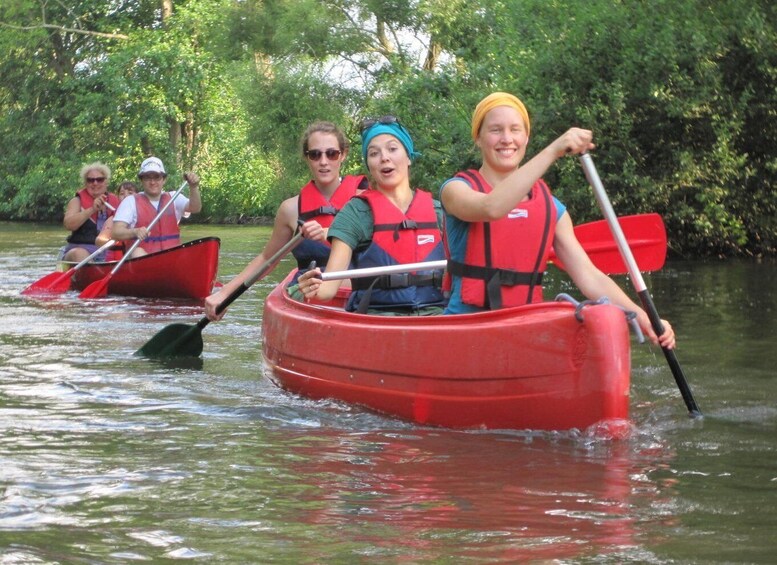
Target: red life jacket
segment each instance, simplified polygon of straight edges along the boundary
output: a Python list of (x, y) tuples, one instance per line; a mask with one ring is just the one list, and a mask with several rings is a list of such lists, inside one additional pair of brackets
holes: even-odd
[[(370, 205), (374, 220), (372, 243), (363, 251), (354, 256), (354, 268), (384, 266), (445, 259), (443, 241), (431, 195), (427, 192), (416, 189), (408, 210), (404, 213), (378, 190), (369, 190), (358, 196)], [(388, 275), (371, 278), (358, 278), (351, 281), (353, 290), (346, 309), (366, 312), (368, 308), (393, 310), (402, 309), (415, 310), (428, 306), (443, 306), (445, 301), (440, 288), (442, 274), (438, 271), (421, 271), (412, 274)]]
[[(549, 189), (541, 178), (534, 185), (527, 200), (520, 202), (506, 217), (490, 222), (474, 222), (469, 225), (464, 262), (449, 261), (450, 275), (462, 277), (461, 298), (463, 303), (491, 309), (497, 309), (542, 301), (542, 279), (552, 247), (557, 219), (556, 207)], [(464, 179), (477, 191), (490, 194), (492, 188), (478, 170), (460, 171), (456, 176)]]
[[(115, 210), (119, 204), (119, 198), (114, 194), (108, 192), (106, 201), (113, 206), (114, 211), (106, 207), (102, 212), (95, 211), (82, 225), (71, 233), (67, 240), (68, 243), (79, 244), (94, 244), (106, 220), (114, 215)], [(94, 203), (94, 199), (87, 189), (82, 189), (75, 194), (79, 199), (82, 210), (92, 207)]]
[(335, 216), (342, 208), (357, 192), (366, 179), (365, 175), (348, 175), (343, 178), (340, 184), (328, 200), (312, 181), (303, 187), (298, 198), (298, 217), (303, 222), (315, 220), (324, 228), (330, 227)]
[[(152, 228), (149, 236), (138, 245), (149, 253), (151, 253), (167, 249), (180, 245), (180, 232), (175, 211), (175, 205), (173, 202), (165, 211), (156, 224)], [(134, 195), (137, 212), (137, 220), (136, 227), (145, 227), (149, 225), (161, 210), (172, 197), (169, 193), (163, 192), (158, 203), (159, 209), (154, 208), (145, 193), (139, 193)]]
[[(323, 228), (330, 228), (335, 216), (350, 199), (362, 188), (369, 188), (364, 175), (354, 176), (350, 175), (344, 177), (330, 199), (323, 196), (321, 192), (312, 181), (303, 187), (298, 198), (298, 217), (301, 222), (316, 220)], [(305, 239), (291, 251), (297, 261), (299, 271), (298, 275), (306, 271), (312, 260), (320, 267), (324, 267), (328, 261), (331, 249), (328, 242), (312, 241)]]

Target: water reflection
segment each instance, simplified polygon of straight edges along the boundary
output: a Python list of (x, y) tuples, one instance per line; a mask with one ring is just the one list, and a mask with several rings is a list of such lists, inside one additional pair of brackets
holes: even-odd
[(390, 551), (391, 557), (412, 560), (420, 555), (445, 557), (448, 539), (457, 538), (459, 555), (508, 562), (573, 558), (626, 551), (640, 544), (636, 534), (635, 498), (653, 497), (659, 488), (649, 477), (656, 466), (670, 466), (672, 452), (656, 446), (641, 451), (627, 442), (587, 445), (569, 439), (555, 442), (540, 438), (417, 430), (394, 433), (372, 432), (347, 434), (320, 430), (313, 436), (286, 437), (295, 447), (295, 463), (290, 467), (296, 481), (309, 487), (300, 493), (296, 506), (306, 506), (309, 524), (339, 531), (358, 521), (362, 526), (358, 541)]

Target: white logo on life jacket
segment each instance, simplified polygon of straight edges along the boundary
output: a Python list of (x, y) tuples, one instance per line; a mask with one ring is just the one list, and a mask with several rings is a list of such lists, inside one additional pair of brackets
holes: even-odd
[(418, 245), (422, 245), (435, 242), (435, 236), (433, 235), (418, 235), (417, 238), (417, 243)]
[(515, 208), (508, 213), (508, 219), (528, 218), (528, 210), (525, 209)]

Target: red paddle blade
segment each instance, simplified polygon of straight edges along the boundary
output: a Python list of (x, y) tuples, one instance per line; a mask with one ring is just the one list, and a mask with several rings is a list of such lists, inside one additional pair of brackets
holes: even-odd
[[(665, 227), (661, 215), (654, 213), (621, 217), (617, 218), (640, 271), (653, 271), (661, 269), (665, 263), (667, 244)], [(603, 272), (609, 274), (628, 274), (628, 269), (622, 258), (617, 244), (605, 220), (575, 226), (576, 236), (594, 264)], [(559, 267), (563, 269), (563, 264), (554, 256), (550, 259)]]
[(69, 290), (71, 285), (71, 277), (75, 269), (71, 268), (66, 272), (54, 272), (44, 276), (21, 291), (22, 295), (46, 294), (63, 293)]
[(111, 276), (110, 274), (102, 279), (101, 279), (90, 284), (79, 294), (79, 298), (83, 299), (98, 298), (106, 296), (108, 292), (108, 286)]

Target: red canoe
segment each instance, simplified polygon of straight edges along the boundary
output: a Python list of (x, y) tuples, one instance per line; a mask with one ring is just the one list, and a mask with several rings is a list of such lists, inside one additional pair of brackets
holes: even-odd
[[(220, 243), (219, 238), (209, 237), (191, 241), (176, 247), (134, 259), (127, 260), (109, 280), (108, 293), (128, 296), (161, 298), (179, 298), (202, 299), (210, 294), (216, 281)], [(80, 291), (92, 283), (107, 277), (117, 262), (89, 263), (74, 273), (71, 288)], [(62, 263), (61, 270), (66, 270), (75, 264)]]
[(335, 305), (306, 304), (291, 299), (285, 291), (286, 279), (265, 300), (263, 319), (263, 352), (274, 382), (282, 388), (314, 399), (334, 398), (417, 423), (455, 428), (564, 430), (575, 428), (582, 430), (601, 422), (622, 424), (628, 419), (630, 376), (630, 339), (624, 311), (607, 303), (582, 307), (578, 321), (575, 306), (567, 302), (548, 302), (476, 314), (418, 317), (386, 317), (345, 312), (342, 308), (347, 291), (340, 291)]

